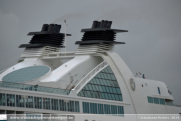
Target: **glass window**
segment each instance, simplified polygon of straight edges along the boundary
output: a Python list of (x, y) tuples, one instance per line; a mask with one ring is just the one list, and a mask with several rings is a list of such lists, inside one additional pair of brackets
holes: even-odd
[(0, 94), (0, 106), (6, 106), (6, 101), (5, 94), (1, 93)]
[(92, 86), (90, 85), (92, 84), (88, 84), (90, 90), (93, 90)]
[(111, 114), (110, 111), (110, 105), (104, 104), (104, 114)]
[[(105, 68), (100, 72), (91, 80), (90, 80), (88, 84), (84, 86), (84, 87), (78, 94), (78, 96), (93, 98), (98, 98), (112, 100), (120, 101), (124, 100), (122, 98), (122, 94), (120, 88), (114, 75), (112, 72), (111, 68), (109, 66)], [(90, 90), (92, 91), (87, 91)]]
[(118, 95), (119, 99), (119, 101), (122, 101), (122, 95)]
[(151, 97), (147, 97), (148, 99), (148, 103), (153, 103), (153, 98)]
[(118, 106), (118, 112), (119, 116), (124, 116), (124, 107), (122, 106)]
[(159, 99), (158, 98), (154, 98), (154, 102), (155, 104), (159, 104)]
[(90, 113), (95, 114), (97, 114), (97, 104), (95, 103), (90, 103)]
[(7, 106), (15, 107), (15, 95), (13, 94), (6, 94), (7, 104)]
[(59, 110), (58, 107), (59, 107), (58, 104), (58, 99), (51, 99), (51, 102), (52, 110)]
[(65, 100), (59, 100), (60, 111), (67, 111), (67, 104)]
[(68, 111), (73, 112), (74, 112), (74, 101), (68, 101), (67, 103)]
[(98, 104), (98, 114), (104, 114), (103, 105), (104, 104)]
[(87, 102), (82, 102), (83, 108), (83, 113), (90, 113), (89, 110), (89, 103)]
[(33, 96), (25, 96), (26, 109), (27, 108), (33, 108), (34, 107), (33, 104)]
[(117, 92), (117, 94), (121, 94), (121, 92), (119, 88), (116, 88)]
[(160, 104), (165, 105), (165, 99), (159, 98), (160, 102)]
[(113, 105), (111, 105), (111, 114), (117, 114), (117, 106)]
[(43, 109), (51, 110), (50, 109), (50, 98), (43, 98)]
[(40, 109), (42, 109), (42, 97), (34, 97), (35, 108)]
[(75, 101), (75, 112), (80, 112), (79, 105), (79, 101)]
[(25, 100), (24, 95), (16, 95), (16, 107), (26, 107), (24, 106)]

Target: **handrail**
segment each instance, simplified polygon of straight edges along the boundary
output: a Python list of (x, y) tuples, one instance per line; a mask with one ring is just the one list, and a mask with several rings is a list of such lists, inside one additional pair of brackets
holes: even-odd
[(108, 62), (104, 61), (102, 62), (98, 65), (92, 70), (79, 82), (78, 81), (78, 85), (77, 83), (76, 85), (72, 90), (78, 91), (80, 87), (84, 86), (86, 81), (87, 83), (91, 78), (92, 80), (92, 76), (93, 77), (102, 70), (109, 65), (106, 63)]
[(1, 71), (0, 70), (0, 74), (4, 72), (10, 68), (6, 68), (8, 69), (5, 69)]
[(18, 83), (6, 82), (1, 81), (0, 84), (0, 89), (1, 87), (4, 88), (9, 88), (21, 90), (35, 91), (40, 92), (52, 93), (56, 94), (60, 94), (69, 95), (70, 91), (70, 90), (61, 89), (57, 88), (46, 87), (35, 85), (22, 84)]

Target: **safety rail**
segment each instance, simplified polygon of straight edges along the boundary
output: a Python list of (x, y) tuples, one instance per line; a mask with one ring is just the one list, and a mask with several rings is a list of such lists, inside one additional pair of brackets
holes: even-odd
[(10, 68), (6, 68), (8, 69), (5, 69), (1, 71), (0, 70), (0, 74), (4, 72)]
[(85, 83), (89, 81), (91, 78), (92, 80), (92, 76), (93, 77), (102, 70), (109, 65), (106, 63), (108, 62), (104, 61), (102, 62), (87, 74), (81, 81), (74, 85), (77, 85), (71, 90), (74, 90), (78, 92), (79, 89), (84, 85), (85, 85)]
[(6, 88), (16, 89), (23, 90), (34, 91), (41, 92), (52, 93), (56, 94), (60, 94), (69, 95), (70, 91), (71, 90), (60, 89), (56, 88), (44, 87), (36, 85), (30, 85), (15, 83), (5, 82), (1, 81), (0, 84), (0, 89), (1, 87)]

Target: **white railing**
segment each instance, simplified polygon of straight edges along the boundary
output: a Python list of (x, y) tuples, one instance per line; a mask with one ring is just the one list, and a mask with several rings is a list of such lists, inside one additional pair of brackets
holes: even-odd
[(8, 68), (6, 69), (5, 69), (1, 71), (0, 70), (0, 74), (4, 72), (8, 69), (10, 69)]
[(107, 62), (105, 61), (102, 62), (92, 70), (79, 82), (77, 83), (79, 84), (75, 84), (76, 86), (71, 90), (75, 90), (78, 94), (80, 88), (86, 84), (88, 83), (86, 82), (88, 82), (98, 73), (106, 67), (108, 66)]

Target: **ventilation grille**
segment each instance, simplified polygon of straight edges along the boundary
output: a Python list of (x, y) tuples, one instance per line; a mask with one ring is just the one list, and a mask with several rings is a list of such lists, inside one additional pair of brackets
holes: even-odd
[(62, 34), (47, 34), (45, 35), (37, 35), (33, 36), (30, 42), (32, 44), (37, 44), (41, 43), (46, 44), (44, 43), (49, 44), (58, 45), (63, 46), (64, 39), (64, 35)]
[(87, 32), (83, 35), (82, 40), (83, 41), (97, 40), (110, 41), (114, 41), (115, 39), (116, 33), (112, 31), (90, 31), (92, 32)]
[(117, 42), (113, 41), (116, 39), (116, 34), (120, 32), (127, 32), (127, 30), (123, 30), (111, 29), (111, 27), (112, 21), (106, 21), (102, 20), (101, 22), (97, 21), (94, 21), (92, 25), (92, 28), (84, 29), (81, 30), (81, 32), (85, 32), (81, 40), (83, 41), (76, 41), (76, 43), (74, 44), (85, 45), (102, 44), (111, 44), (109, 45), (116, 44), (126, 44), (123, 42)]

